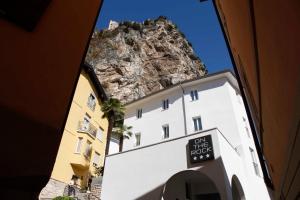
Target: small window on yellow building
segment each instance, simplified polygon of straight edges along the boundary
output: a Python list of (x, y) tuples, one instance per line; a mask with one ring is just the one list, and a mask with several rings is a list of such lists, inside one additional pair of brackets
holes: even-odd
[(82, 137), (79, 137), (77, 143), (75, 151), (75, 153), (80, 153), (81, 151), (81, 147), (83, 139)]
[(94, 94), (90, 93), (89, 97), (88, 98), (87, 104), (89, 108), (93, 111), (95, 110), (96, 102), (96, 98)]
[(100, 154), (96, 152), (95, 153), (93, 160), (93, 165), (95, 166), (99, 166), (100, 162)]
[(86, 148), (84, 154), (84, 156), (88, 159), (90, 159), (92, 151), (92, 143), (89, 141), (87, 141)]
[(90, 123), (91, 117), (87, 114), (86, 113), (83, 119), (83, 121), (79, 121), (78, 127), (78, 131), (83, 132), (88, 132), (90, 129)]
[(100, 141), (101, 141), (103, 134), (103, 130), (100, 126), (99, 129), (97, 131), (96, 138)]

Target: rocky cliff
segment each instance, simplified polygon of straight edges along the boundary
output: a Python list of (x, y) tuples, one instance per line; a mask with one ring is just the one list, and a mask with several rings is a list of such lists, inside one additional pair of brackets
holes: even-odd
[(207, 71), (204, 65), (199, 58), (195, 55), (191, 45), (185, 38), (184, 34), (180, 32), (176, 26), (164, 17), (160, 17), (155, 20), (147, 20), (142, 23), (130, 22), (125, 22), (118, 24), (114, 24), (108, 29), (94, 32), (87, 55), (86, 61), (92, 65), (102, 85), (109, 95), (119, 99), (124, 103), (127, 103), (134, 100), (179, 82), (205, 75)]

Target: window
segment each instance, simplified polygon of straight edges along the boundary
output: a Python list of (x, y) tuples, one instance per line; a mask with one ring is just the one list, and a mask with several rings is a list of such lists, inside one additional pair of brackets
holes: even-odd
[(251, 138), (250, 134), (250, 130), (249, 130), (247, 122), (245, 117), (243, 117), (244, 126), (248, 137)]
[(90, 141), (87, 141), (86, 146), (85, 152), (84, 155), (87, 159), (90, 159), (92, 151), (92, 145)]
[(89, 108), (93, 111), (95, 110), (96, 103), (96, 99), (95, 95), (91, 93), (88, 98), (87, 104)]
[(251, 153), (252, 161), (255, 173), (257, 176), (260, 176), (258, 164), (255, 153), (253, 149), (249, 147), (250, 153)]
[(95, 152), (93, 160), (93, 164), (94, 166), (98, 166), (100, 163), (100, 154), (97, 152)]
[(246, 126), (245, 125), (245, 129), (248, 137), (251, 138), (250, 133), (250, 131), (248, 127)]
[(169, 138), (169, 125), (164, 125), (163, 127), (162, 125), (163, 133), (163, 139), (165, 139)]
[(137, 112), (137, 118), (141, 118), (142, 116), (142, 109), (138, 109)]
[(97, 129), (96, 137), (99, 141), (100, 140), (102, 139), (103, 131), (103, 130), (100, 126), (98, 130)]
[(166, 99), (162, 101), (162, 106), (163, 110), (165, 110), (169, 108), (169, 101), (170, 100)]
[(241, 97), (237, 91), (236, 90), (236, 95), (238, 103), (241, 104), (242, 102), (241, 101)]
[(91, 117), (90, 116), (86, 114), (83, 121), (81, 129), (82, 130), (86, 131), (89, 130), (90, 122)]
[(140, 146), (141, 138), (141, 133), (136, 133), (135, 136), (135, 146)]
[(79, 137), (77, 143), (75, 151), (75, 153), (80, 153), (81, 151), (81, 147), (83, 139), (82, 137)]
[(194, 131), (198, 131), (202, 130), (202, 126), (201, 117), (197, 117), (193, 118), (194, 127)]
[(198, 91), (196, 90), (192, 90), (190, 93), (192, 101), (198, 100)]

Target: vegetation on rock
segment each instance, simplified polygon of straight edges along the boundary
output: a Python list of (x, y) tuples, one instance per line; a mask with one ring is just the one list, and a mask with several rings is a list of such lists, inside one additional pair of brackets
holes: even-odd
[(95, 31), (93, 35), (87, 55), (86, 61), (92, 65), (101, 83), (111, 97), (119, 99), (123, 103), (127, 103), (164, 88), (177, 83), (205, 75), (207, 72), (205, 66), (194, 52), (192, 45), (185, 37), (178, 27), (165, 17), (161, 16), (154, 20), (148, 19), (141, 23), (127, 21), (119, 23), (118, 27), (109, 30)]

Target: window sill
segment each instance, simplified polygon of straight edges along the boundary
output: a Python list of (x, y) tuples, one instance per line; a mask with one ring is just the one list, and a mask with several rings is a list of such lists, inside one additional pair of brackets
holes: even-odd
[(96, 137), (87, 131), (85, 130), (77, 130), (78, 133), (87, 134), (88, 135), (93, 139), (97, 138)]

